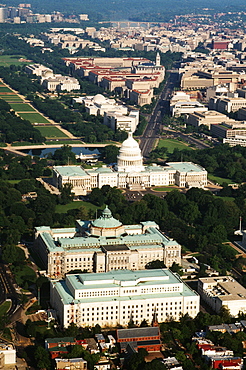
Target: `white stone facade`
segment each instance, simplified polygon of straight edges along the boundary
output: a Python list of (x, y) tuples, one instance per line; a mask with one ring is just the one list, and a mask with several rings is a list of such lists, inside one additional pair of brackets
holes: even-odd
[(187, 188), (196, 187), (203, 188), (207, 186), (207, 171), (200, 166), (189, 162), (170, 162), (163, 166), (151, 165), (153, 166), (144, 166), (142, 154), (137, 141), (133, 139), (131, 131), (129, 136), (122, 144), (117, 160), (117, 165), (114, 169), (105, 166), (101, 168), (97, 168), (89, 170), (85, 170), (79, 166), (53, 166), (53, 185), (60, 189), (64, 184), (69, 183), (73, 186), (72, 192), (76, 195), (85, 195), (96, 187), (100, 188), (104, 185), (110, 185), (111, 187), (126, 188), (134, 190), (141, 190), (155, 186), (167, 186), (175, 184), (180, 187)]
[(64, 327), (68, 327), (72, 322), (79, 326), (91, 326), (98, 324), (101, 326), (114, 326), (121, 325), (126, 326), (132, 319), (136, 324), (140, 324), (145, 318), (150, 323), (154, 315), (161, 322), (171, 318), (179, 320), (181, 316), (187, 313), (190, 317), (194, 317), (198, 314), (200, 306), (200, 298), (198, 294), (190, 289), (179, 277), (167, 269), (159, 269), (157, 270), (132, 271), (126, 270), (125, 271), (117, 270), (102, 274), (85, 274), (67, 275), (63, 281), (51, 281), (51, 304), (56, 310), (61, 323)]
[(124, 225), (112, 217), (110, 210), (106, 208), (98, 219), (91, 221), (82, 221), (78, 220), (75, 228), (63, 229), (52, 229), (48, 227), (36, 227), (35, 231), (35, 246), (46, 268), (48, 277), (58, 278), (62, 277), (69, 272), (73, 270), (77, 270), (100, 273), (118, 269), (144, 270), (147, 263), (156, 260), (163, 261), (165, 266), (171, 267), (173, 263), (181, 264), (181, 246), (174, 240), (168, 237), (159, 230), (158, 225), (154, 222), (149, 221), (134, 225)]

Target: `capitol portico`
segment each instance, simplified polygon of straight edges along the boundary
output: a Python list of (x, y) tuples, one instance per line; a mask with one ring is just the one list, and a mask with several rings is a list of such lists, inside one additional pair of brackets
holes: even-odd
[(154, 164), (146, 166), (143, 163), (143, 158), (138, 143), (133, 137), (130, 131), (128, 137), (122, 144), (117, 159), (117, 165), (113, 168), (105, 166), (100, 168), (84, 169), (80, 166), (54, 166), (53, 171), (53, 184), (58, 188), (62, 188), (67, 182), (73, 186), (72, 192), (76, 195), (85, 195), (96, 187), (100, 188), (104, 185), (108, 185), (124, 189), (137, 190), (143, 190), (155, 186), (163, 186), (176, 185), (182, 188), (189, 188), (193, 187), (204, 188), (207, 184), (207, 171), (200, 166), (191, 162), (170, 162), (163, 166)]

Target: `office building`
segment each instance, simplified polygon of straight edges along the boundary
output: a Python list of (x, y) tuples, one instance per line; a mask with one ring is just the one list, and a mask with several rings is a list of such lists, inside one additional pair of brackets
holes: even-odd
[(68, 274), (65, 279), (58, 281), (51, 281), (51, 304), (56, 310), (61, 323), (63, 327), (68, 327), (72, 322), (79, 326), (93, 326), (97, 324), (104, 327), (121, 325), (126, 326), (131, 319), (135, 324), (139, 324), (145, 319), (151, 322), (154, 315), (160, 323), (161, 322), (171, 318), (178, 320), (183, 315), (187, 314), (192, 318), (196, 316), (199, 311), (200, 298), (198, 294), (192, 290), (176, 275), (167, 269), (156, 269), (151, 270), (134, 271), (128, 270), (116, 270), (99, 274)]
[(203, 300), (217, 313), (219, 313), (222, 306), (224, 306), (229, 309), (231, 315), (235, 317), (242, 313), (246, 313), (246, 289), (241, 285), (231, 276), (219, 276), (217, 277), (200, 278), (198, 281), (198, 292)]

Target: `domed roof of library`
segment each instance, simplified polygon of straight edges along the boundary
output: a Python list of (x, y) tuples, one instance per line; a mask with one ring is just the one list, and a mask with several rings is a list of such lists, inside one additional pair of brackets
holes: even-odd
[(109, 208), (106, 205), (106, 207), (102, 213), (102, 215), (97, 219), (92, 222), (92, 226), (94, 227), (103, 228), (116, 228), (122, 225), (122, 223), (113, 217), (111, 212)]

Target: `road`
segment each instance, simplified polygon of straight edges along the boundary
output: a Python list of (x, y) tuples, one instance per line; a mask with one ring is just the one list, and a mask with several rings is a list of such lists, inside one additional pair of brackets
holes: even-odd
[(169, 77), (157, 101), (153, 111), (150, 117), (147, 125), (143, 135), (140, 140), (140, 148), (144, 157), (148, 157), (149, 154), (153, 148), (155, 144), (157, 139), (159, 138), (160, 126), (162, 122), (162, 119), (164, 115), (169, 113), (169, 98), (174, 88), (177, 81), (178, 75), (177, 73), (170, 73)]
[(7, 314), (8, 314), (9, 317), (14, 313), (18, 306), (18, 299), (16, 291), (14, 287), (10, 272), (7, 271), (5, 266), (2, 264), (0, 264), (0, 301), (1, 303), (5, 301), (7, 299), (11, 299), (12, 303), (11, 307)]

